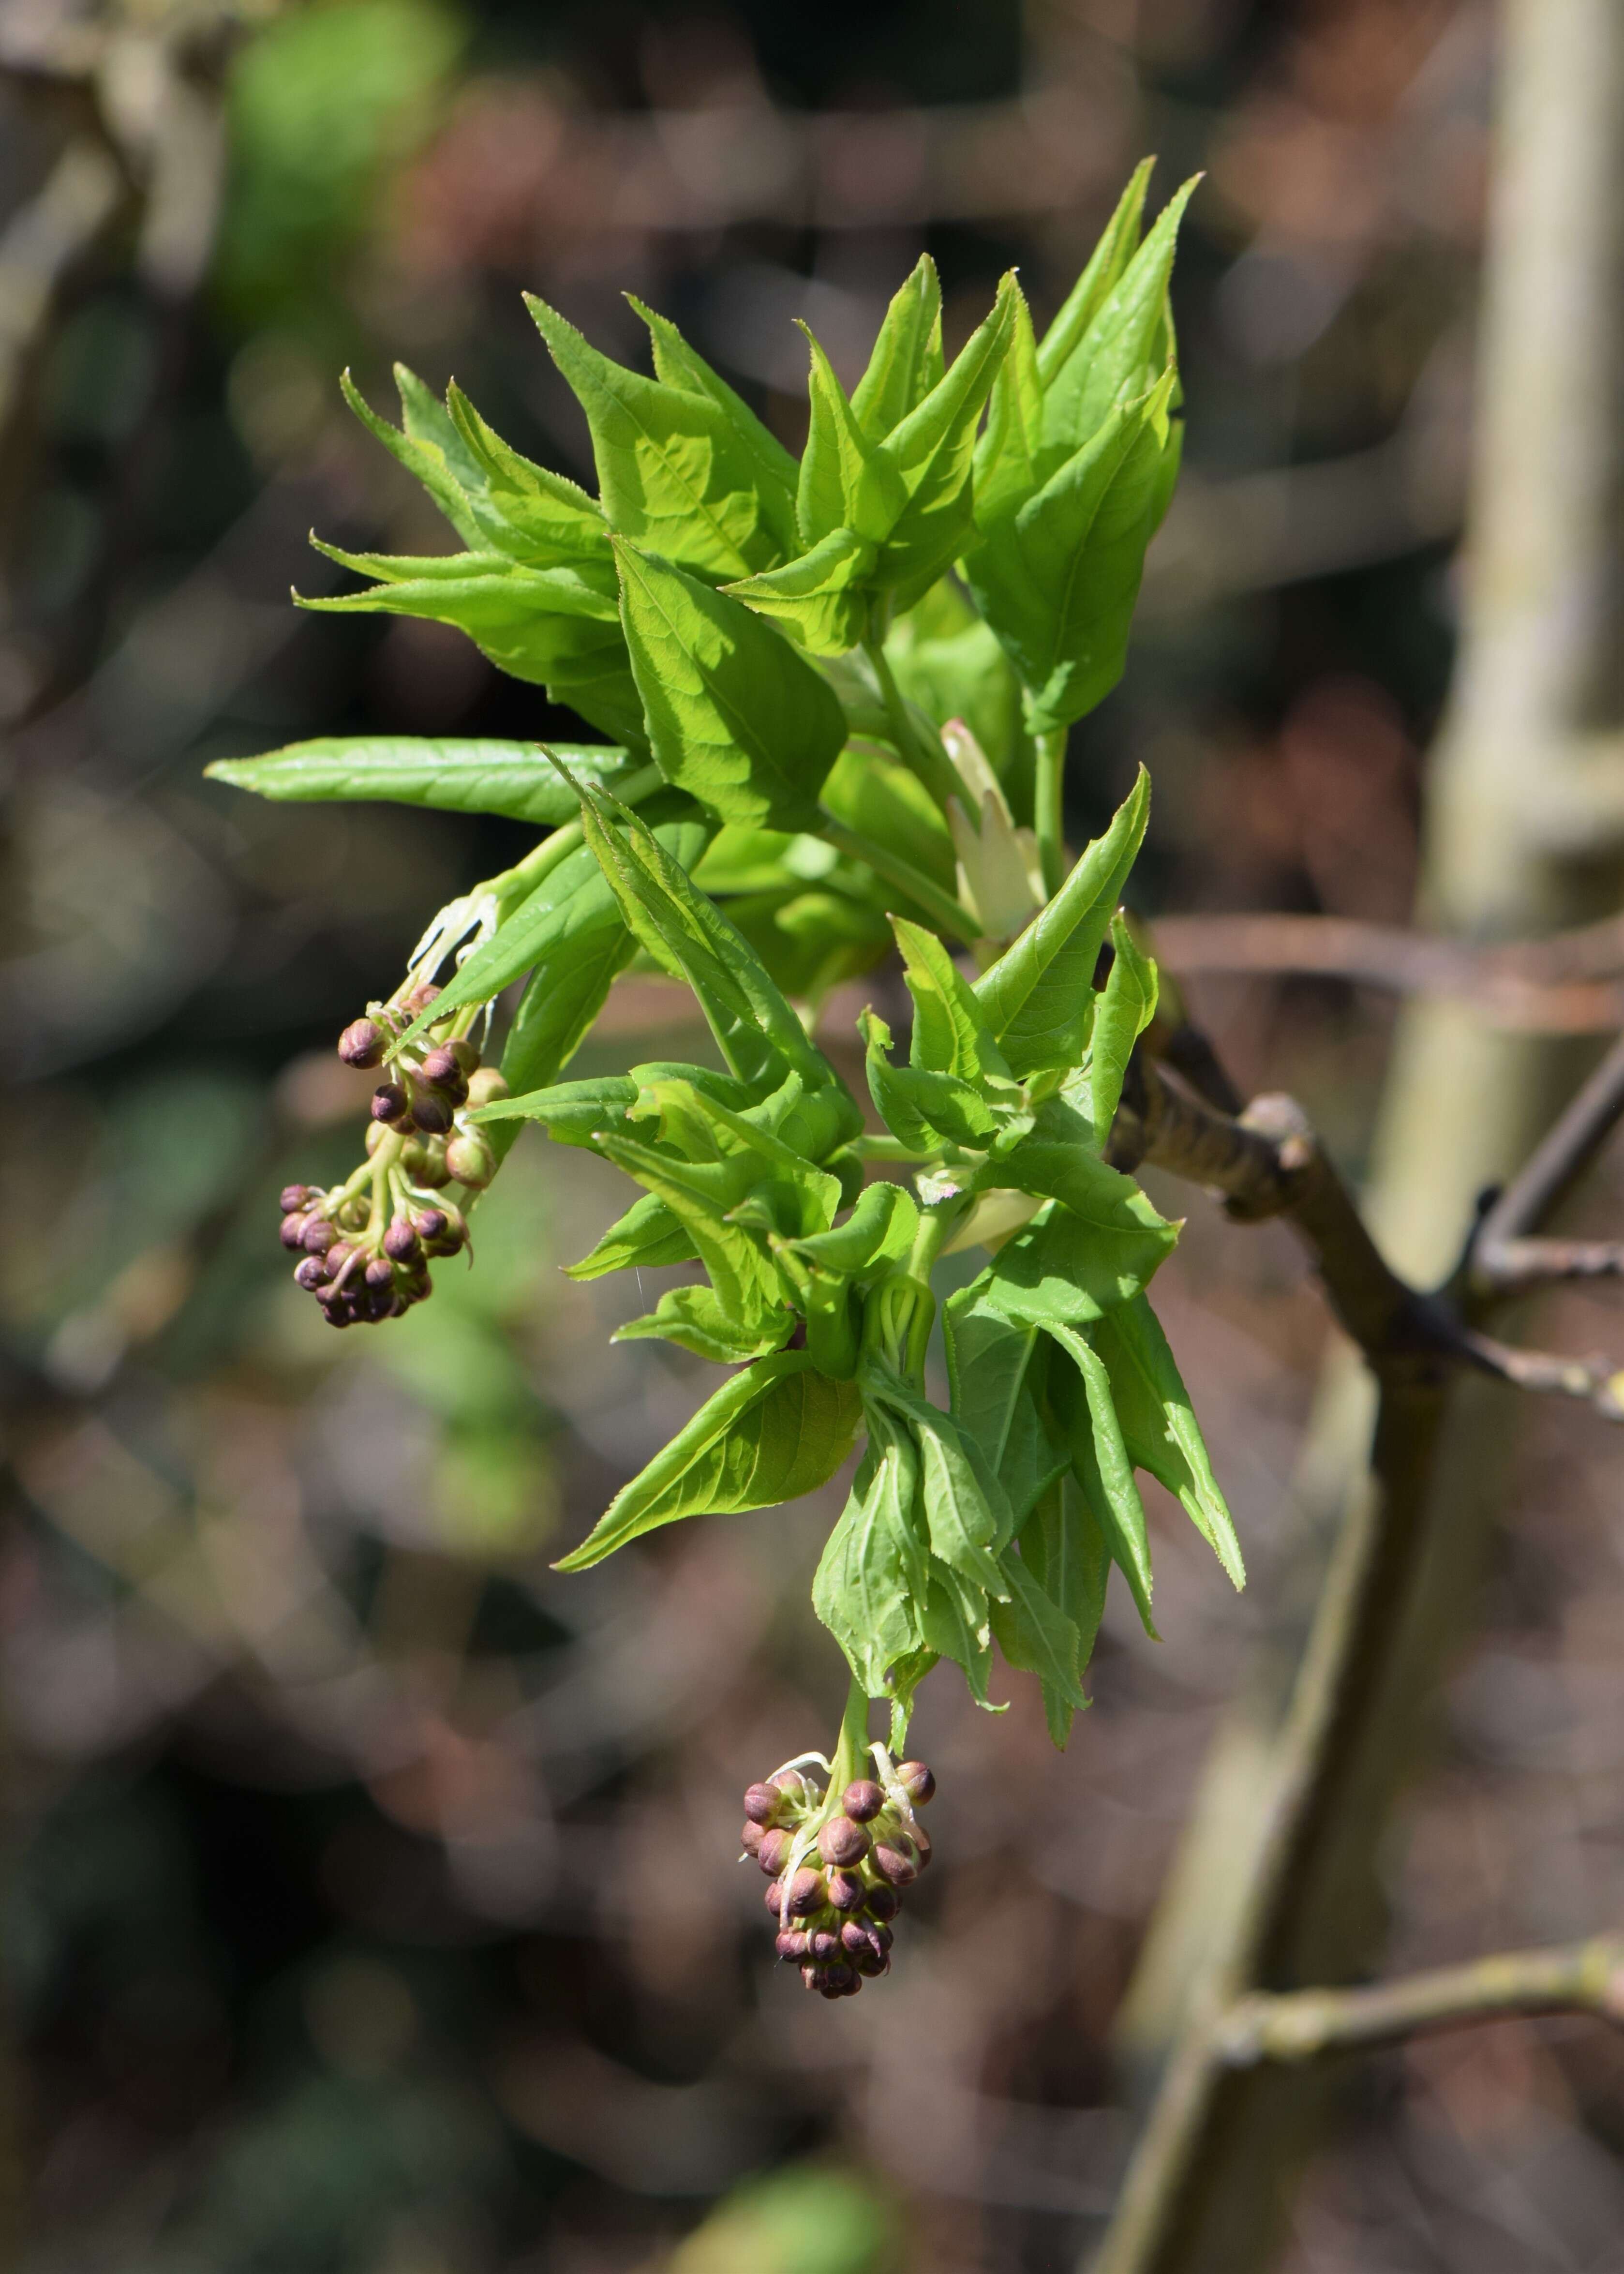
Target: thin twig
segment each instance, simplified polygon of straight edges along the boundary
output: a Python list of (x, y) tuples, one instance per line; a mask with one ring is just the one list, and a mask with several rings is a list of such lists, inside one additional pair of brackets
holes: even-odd
[[(1529, 1283), (1527, 1234), (1549, 1216), (1598, 1154), (1624, 1111), (1624, 1043), (1622, 1039), (1598, 1065), (1522, 1166), (1480, 1219), (1467, 1262), (1468, 1284), (1483, 1295)], [(1583, 1276), (1576, 1270), (1546, 1274), (1551, 1276)]]
[(1419, 2032), (1479, 2024), (1512, 2016), (1567, 2012), (1589, 2013), (1624, 2027), (1624, 1936), (1605, 1935), (1565, 1946), (1502, 1953), (1462, 1965), (1429, 1969), (1382, 1984), (1343, 1991), (1320, 1990), (1245, 1996), (1222, 2016), (1213, 2034), (1217, 2055), (1231, 2067), (1247, 2067), (1260, 2061), (1294, 2063), (1401, 2041)]

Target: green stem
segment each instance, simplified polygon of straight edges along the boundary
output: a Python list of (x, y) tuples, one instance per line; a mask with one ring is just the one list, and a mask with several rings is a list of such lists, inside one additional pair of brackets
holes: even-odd
[(943, 930), (966, 945), (973, 945), (982, 936), (980, 922), (963, 904), (900, 855), (838, 820), (826, 808), (819, 808), (819, 824), (822, 834), (836, 849), (865, 862), (885, 882), (914, 901)]
[(853, 1141), (852, 1149), (861, 1160), (905, 1163), (933, 1162), (938, 1158), (937, 1152), (908, 1146), (900, 1140), (890, 1136), (863, 1135)]
[(974, 1204), (974, 1195), (959, 1194), (928, 1208), (921, 1214), (906, 1269), (908, 1276), (928, 1285), (931, 1271), (949, 1231), (953, 1229)]
[(876, 638), (864, 641), (863, 650), (876, 674), (898, 755), (917, 776), (945, 814), (949, 800), (957, 798), (963, 807), (969, 803), (957, 772), (935, 734), (926, 735), (909, 710), (881, 642)]
[(1052, 900), (1064, 880), (1065, 862), (1064, 821), (1064, 778), (1068, 731), (1061, 727), (1036, 737), (1034, 793), (1034, 819), (1045, 895)]
[(862, 1683), (853, 1675), (850, 1682), (836, 1750), (831, 1758), (829, 1793), (830, 1802), (838, 1807), (839, 1797), (849, 1783), (869, 1773), (868, 1729), (869, 1700)]

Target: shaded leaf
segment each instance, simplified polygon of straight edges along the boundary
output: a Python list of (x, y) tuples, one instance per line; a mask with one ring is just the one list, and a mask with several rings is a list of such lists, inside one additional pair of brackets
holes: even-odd
[(1083, 1397), (1073, 1400), (1070, 1417), (1074, 1473), (1079, 1486), (1109, 1540), (1112, 1555), (1128, 1582), (1147, 1632), (1156, 1637), (1151, 1612), (1152, 1578), (1150, 1551), (1144, 1510), (1114, 1404), (1108, 1371), (1088, 1337), (1058, 1324), (1049, 1331), (1073, 1362), (1081, 1382)]
[(873, 1698), (888, 1695), (890, 1668), (918, 1649), (921, 1639), (918, 1606), (925, 1599), (927, 1566), (923, 1544), (914, 1525), (913, 1508), (917, 1485), (917, 1457), (906, 1433), (883, 1427), (870, 1435), (870, 1448), (843, 1511), (830, 1536), (813, 1581), (812, 1600), (816, 1615), (838, 1642), (857, 1677)]
[(1131, 1053), (1138, 1038), (1154, 1018), (1157, 998), (1156, 965), (1138, 948), (1127, 924), (1118, 915), (1112, 918), (1113, 963), (1107, 984), (1097, 1002), (1091, 1031), (1087, 1082), (1088, 1109), (1095, 1141), (1102, 1149), (1109, 1136)]
[(1178, 1499), (1238, 1589), (1245, 1581), (1244, 1559), (1225, 1500), (1216, 1480), (1195, 1414), (1164, 1333), (1147, 1300), (1142, 1295), (1131, 1299), (1094, 1330), (1095, 1344), (1108, 1372), (1125, 1442), (1133, 1461), (1156, 1478)]

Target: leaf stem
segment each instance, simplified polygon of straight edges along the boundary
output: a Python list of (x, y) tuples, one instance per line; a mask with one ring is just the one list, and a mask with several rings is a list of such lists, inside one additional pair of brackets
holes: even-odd
[(868, 1760), (868, 1729), (869, 1699), (863, 1685), (854, 1675), (850, 1681), (837, 1745), (831, 1761), (828, 1796), (832, 1807), (838, 1808), (839, 1797), (848, 1784), (865, 1773)]
[(839, 821), (824, 807), (819, 807), (819, 823), (823, 836), (838, 850), (866, 863), (883, 880), (914, 901), (943, 930), (965, 945), (974, 945), (981, 936), (981, 925), (969, 910), (902, 856)]
[(898, 755), (915, 773), (945, 814), (950, 801), (956, 798), (967, 809), (969, 802), (959, 774), (934, 732), (928, 736), (912, 716), (880, 639), (865, 639), (862, 649), (874, 670)]
[(1064, 880), (1064, 778), (1068, 732), (1064, 727), (1036, 736), (1034, 792), (1034, 819), (1045, 896), (1052, 900)]

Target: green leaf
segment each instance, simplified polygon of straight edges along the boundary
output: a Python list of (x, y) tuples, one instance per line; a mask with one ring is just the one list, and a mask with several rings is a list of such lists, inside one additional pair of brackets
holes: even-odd
[(640, 1267), (654, 1268), (674, 1265), (695, 1259), (698, 1252), (688, 1230), (663, 1201), (645, 1193), (603, 1234), (587, 1255), (565, 1269), (567, 1276), (583, 1283), (618, 1270)]
[(1040, 1675), (1047, 1698), (1050, 1691), (1073, 1711), (1087, 1705), (1079, 1684), (1080, 1645), (1077, 1627), (1026, 1566), (1013, 1542), (999, 1560), (1007, 1592), (1007, 1600), (989, 1604), (990, 1624), (1003, 1654), (1011, 1666)]
[(618, 541), (622, 621), (655, 758), (667, 779), (710, 805), (725, 821), (794, 831), (816, 822), (819, 792), (846, 736), (838, 700), (822, 676), (748, 607), (625, 541)]
[(596, 351), (564, 318), (529, 294), (525, 301), (560, 370), (585, 411), (591, 434), (604, 510), (613, 531), (644, 543), (671, 561), (718, 581), (745, 576), (778, 564), (793, 547), (793, 511), (724, 405), (711, 395), (634, 374)]
[(1011, 1321), (990, 1301), (980, 1281), (950, 1297), (944, 1309), (944, 1331), (953, 1416), (961, 1432), (974, 1441), (1004, 1487), (1018, 1528), (1039, 1497), (1069, 1464), (1069, 1457), (1049, 1444), (1030, 1387), (1040, 1338), (1035, 1326)]
[(1131, 1053), (1137, 1040), (1155, 1014), (1158, 988), (1156, 967), (1139, 948), (1121, 915), (1113, 916), (1110, 933), (1114, 953), (1111, 973), (1097, 1004), (1091, 1030), (1088, 1071), (1088, 1109), (1096, 1143), (1103, 1148), (1109, 1136)]
[[(436, 1020), (463, 1005), (490, 1000), (515, 977), (546, 957), (568, 953), (572, 941), (582, 935), (600, 933), (612, 896), (590, 847), (584, 846), (568, 855), (508, 916), (492, 936), (472, 952), (447, 982), (433, 1007)], [(660, 857), (679, 871), (697, 859), (710, 832), (688, 799), (664, 790), (651, 805), (655, 827), (638, 822)]]
[(996, 1559), (1013, 1532), (1013, 1515), (998, 1479), (974, 1441), (962, 1433), (951, 1417), (940, 1412), (890, 1367), (872, 1358), (866, 1363), (862, 1381), (870, 1408), (880, 1404), (907, 1423), (919, 1449), (921, 1494), (931, 1553), (953, 1573), (990, 1594), (1001, 1594), (1004, 1589)]
[(965, 560), (964, 571), (984, 616), (1009, 652), (1025, 688), (1026, 724), (1035, 734), (1064, 728), (1092, 710), (1119, 680), (1162, 484), (1161, 468), (1169, 438), (1169, 406), (1174, 380), (1170, 370), (1148, 393), (1109, 410), (1104, 423), (1012, 516), (994, 525)]
[[(579, 923), (535, 965), (504, 1044), (500, 1070), (512, 1092), (533, 1091), (554, 1081), (595, 1023), (614, 977), (630, 958), (634, 945), (616, 907), (609, 906), (590, 922)], [(492, 1133), (498, 1157), (504, 1156), (519, 1132), (517, 1122)]]
[(887, 1263), (903, 1261), (911, 1250), (920, 1216), (912, 1196), (900, 1186), (881, 1180), (864, 1188), (845, 1224), (797, 1243), (799, 1254), (829, 1271), (858, 1277)]
[(950, 1658), (963, 1669), (974, 1700), (986, 1711), (1001, 1712), (1008, 1709), (990, 1705), (987, 1690), (991, 1671), (990, 1619), (984, 1597), (975, 1615), (969, 1614), (961, 1591), (951, 1585), (944, 1570), (933, 1557), (921, 1630), (923, 1643), (936, 1656)]
[[(786, 1340), (792, 1327), (778, 1269), (756, 1235), (743, 1226), (725, 1221), (732, 1188), (748, 1181), (748, 1163), (687, 1163), (631, 1138), (604, 1132), (598, 1140), (598, 1151), (665, 1203), (688, 1232), (709, 1276), (721, 1318), (751, 1346), (766, 1338), (771, 1348)], [(689, 1306), (679, 1301), (671, 1315), (686, 1317)], [(703, 1291), (679, 1290), (680, 1297)]]
[[(1027, 1570), (1071, 1621), (1078, 1637), (1078, 1673), (1079, 1679), (1090, 1659), (1103, 1612), (1111, 1557), (1109, 1538), (1074, 1479), (1045, 1493), (1019, 1532), (1019, 1545)], [(1074, 1707), (1064, 1692), (1044, 1683), (1044, 1702), (1051, 1736), (1056, 1746), (1064, 1748), (1069, 1736)]]
[(481, 1107), (469, 1117), (482, 1126), (509, 1121), (535, 1121), (545, 1126), (555, 1141), (591, 1148), (604, 1128), (620, 1126), (635, 1101), (637, 1085), (629, 1075), (614, 1075), (538, 1087)]
[(803, 550), (811, 548), (834, 531), (843, 528), (876, 545), (887, 536), (907, 501), (907, 488), (895, 463), (870, 444), (821, 344), (804, 322), (800, 325), (808, 343), (810, 418), (807, 442), (801, 463), (797, 500), (797, 519)]
[[(831, 1086), (843, 1095), (845, 1089), (744, 939), (708, 898), (695, 889), (682, 862), (671, 857), (636, 815), (582, 784), (583, 827), (588, 845), (618, 898), (633, 932), (665, 968), (677, 968), (692, 987), (730, 1069), (759, 1095), (778, 1088), (789, 1067), (800, 1072), (810, 1087)], [(861, 1128), (861, 1114), (848, 1096), (853, 1134)]]
[[(956, 887), (957, 857), (951, 837), (940, 809), (915, 775), (889, 756), (849, 743), (838, 758), (825, 783), (823, 802), (829, 812), (855, 832), (905, 859), (939, 889), (951, 896)], [(895, 908), (895, 895), (889, 895), (883, 905)]]
[(582, 486), (527, 459), (498, 436), (454, 381), (447, 389), (447, 410), (463, 454), (461, 462), (482, 487), (484, 502), (477, 522), (487, 540), (538, 567), (585, 556), (608, 561), (607, 526), (600, 506)]
[(846, 1457), (861, 1416), (861, 1401), (852, 1386), (826, 1381), (813, 1369), (804, 1353), (791, 1352), (763, 1359), (723, 1385), (667, 1446), (615, 1498), (585, 1541), (554, 1567), (568, 1571), (583, 1570), (646, 1532), (692, 1515), (741, 1512), (793, 1500), (826, 1483)]
[(1043, 394), (1030, 309), (1018, 285), (1014, 292), (1014, 318), (1010, 346), (989, 395), (987, 425), (974, 453), (974, 520), (977, 527), (986, 531), (1008, 519), (1041, 485)]
[(940, 282), (931, 256), (923, 254), (889, 305), (863, 375), (852, 396), (852, 408), (861, 429), (872, 442), (883, 440), (920, 403), (944, 376)]
[(1098, 305), (1075, 344), (1068, 347), (1064, 335), (1052, 350), (1048, 338), (1038, 354), (1044, 386), (1044, 441), (1057, 460), (1079, 450), (1100, 433), (1115, 404), (1142, 394), (1152, 377), (1153, 363), (1165, 360), (1168, 290), (1180, 222), (1199, 177), (1184, 183), (1168, 204), (1113, 287)]
[(925, 1550), (912, 1517), (918, 1478), (917, 1455), (905, 1431), (871, 1425), (869, 1450), (840, 1517), (831, 1533), (813, 1581), (812, 1600), (816, 1615), (840, 1645), (857, 1678), (873, 1698), (888, 1695), (890, 1669), (914, 1652), (921, 1644), (920, 1609), (928, 1586)]
[(891, 1064), (888, 1055), (892, 1038), (887, 1024), (867, 1007), (857, 1022), (864, 1041), (867, 1081), (875, 1105), (890, 1132), (909, 1149), (927, 1155), (939, 1151), (944, 1141), (979, 1149), (990, 1142), (996, 1131), (993, 1114), (977, 1088), (955, 1077)]
[[(574, 818), (579, 802), (536, 743), (478, 738), (432, 738), (372, 734), (323, 738), (300, 742), (259, 757), (218, 760), (206, 769), (207, 775), (277, 802), (386, 801), (445, 810), (499, 815), (539, 826), (553, 826)], [(552, 745), (573, 769), (617, 792), (645, 768), (641, 757), (617, 746)]]
[(1059, 380), (1139, 249), (1143, 210), (1154, 158), (1147, 158), (1137, 166), (1090, 259), (1046, 333), (1036, 356), (1038, 373), (1045, 388)]
[(1034, 922), (974, 985), (990, 1029), (1017, 1075), (1076, 1064), (1092, 1018), (1094, 975), (1101, 945), (1144, 835), (1149, 811), (1150, 779), (1143, 769), (1105, 834), (1086, 847), (1059, 892)]
[(1008, 1079), (1008, 1068), (989, 1028), (981, 1002), (937, 936), (905, 918), (892, 917), (892, 927), (904, 963), (904, 976), (915, 1008), (910, 1043), (910, 1065), (932, 1073), (950, 1074), (972, 1086), (981, 1086), (989, 1075)]
[(785, 889), (729, 900), (726, 912), (780, 990), (795, 999), (816, 1005), (833, 987), (863, 974), (884, 960), (892, 946), (891, 934), (883, 915), (866, 900), (855, 898), (843, 889)]
[(799, 471), (796, 461), (746, 403), (682, 335), (676, 325), (629, 294), (627, 298), (650, 330), (656, 374), (663, 383), (709, 399), (721, 409), (742, 452), (756, 471), (758, 494), (783, 549), (793, 552), (798, 541), (793, 502)]
[[(477, 549), (490, 540), (475, 513), (469, 492), (448, 463), (445, 449), (431, 436), (395, 428), (367, 404), (347, 368), (341, 375), (340, 388), (352, 413), (397, 461), (417, 478), (464, 543)], [(413, 423), (406, 410), (410, 391), (414, 403), (427, 393), (402, 364), (395, 371), (408, 427)]]
[(1081, 1378), (1083, 1398), (1073, 1401), (1070, 1422), (1076, 1480), (1109, 1540), (1113, 1558), (1128, 1581), (1147, 1633), (1157, 1638), (1151, 1611), (1152, 1577), (1150, 1552), (1144, 1509), (1114, 1404), (1108, 1371), (1089, 1338), (1058, 1324), (1049, 1331), (1073, 1362)]
[(868, 580), (878, 556), (875, 544), (840, 526), (780, 568), (724, 586), (724, 591), (774, 621), (810, 653), (832, 657), (850, 650), (863, 638), (868, 619)]
[[(972, 471), (976, 426), (1015, 326), (1015, 285), (1012, 271), (1001, 281), (994, 308), (924, 400), (878, 446), (875, 456), (897, 470), (906, 501), (885, 527), (875, 581), (883, 588), (901, 587), (900, 606), (911, 606), (957, 558), (974, 526)], [(868, 535), (864, 523), (853, 518), (852, 525)]]
[(974, 614), (954, 578), (944, 578), (909, 612), (897, 619), (886, 638), (885, 652), (906, 697), (937, 721), (964, 719), (997, 775), (1006, 776), (1017, 757), (1022, 732), (1020, 685), (1004, 648), (990, 628)]
[(1191, 1402), (1165, 1336), (1147, 1300), (1139, 1294), (1092, 1330), (1108, 1374), (1131, 1457), (1173, 1493), (1216, 1555), (1237, 1589), (1245, 1583), (1244, 1559), (1225, 1500), (1217, 1483)]
[(688, 1285), (663, 1292), (654, 1311), (620, 1325), (610, 1338), (618, 1343), (655, 1338), (668, 1341), (713, 1364), (738, 1364), (781, 1350), (794, 1324), (788, 1309), (754, 1308), (741, 1318), (733, 1318), (712, 1288)]
[(1141, 1290), (1173, 1247), (1177, 1228), (1165, 1222), (1132, 1180), (1096, 1162), (1104, 1173), (1089, 1215), (1053, 1204), (1004, 1244), (977, 1285), (1001, 1313), (1013, 1322), (1046, 1328), (1086, 1326)]

